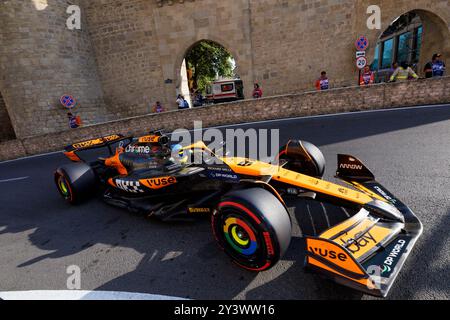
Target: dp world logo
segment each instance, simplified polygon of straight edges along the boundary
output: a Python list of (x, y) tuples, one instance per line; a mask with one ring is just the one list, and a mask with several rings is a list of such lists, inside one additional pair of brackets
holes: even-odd
[(380, 267), (381, 273), (382, 275), (386, 273), (391, 273), (392, 269), (392, 268), (386, 265), (382, 265), (384, 266)]

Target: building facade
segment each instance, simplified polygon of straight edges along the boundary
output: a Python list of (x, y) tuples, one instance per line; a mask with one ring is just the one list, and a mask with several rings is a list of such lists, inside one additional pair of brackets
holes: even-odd
[[(450, 58), (450, 2), (446, 0), (378, 0), (236, 0), (230, 1), (198, 0), (1, 0), (0, 5), (0, 113), (0, 124), (8, 123), (9, 129), (0, 130), (0, 140), (68, 130), (67, 112), (58, 101), (63, 94), (72, 94), (79, 102), (73, 113), (81, 116), (84, 125), (150, 113), (154, 101), (161, 101), (167, 110), (176, 109), (175, 99), (181, 85), (181, 67), (187, 51), (201, 40), (213, 40), (230, 51), (236, 61), (238, 73), (244, 83), (246, 97), (250, 97), (255, 81), (262, 85), (265, 95), (278, 95), (314, 89), (313, 83), (322, 70), (327, 70), (333, 87), (357, 85), (357, 70), (355, 64), (355, 41), (359, 35), (366, 35), (372, 43), (367, 52), (369, 60), (374, 61), (376, 44), (384, 32), (397, 17), (412, 11), (421, 19), (423, 35), (418, 62), (419, 70), (437, 51)], [(377, 4), (381, 9), (382, 30), (369, 30), (367, 26), (367, 7)], [(81, 30), (70, 30), (66, 24), (68, 18), (67, 7), (75, 4), (81, 8)]]

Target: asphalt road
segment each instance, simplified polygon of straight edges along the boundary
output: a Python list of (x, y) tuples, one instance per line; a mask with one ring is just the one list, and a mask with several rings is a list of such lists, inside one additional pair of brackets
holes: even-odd
[[(35, 290), (65, 290), (68, 276), (66, 270), (69, 265), (78, 265), (82, 271), (81, 286), (83, 290), (121, 291), (147, 293), (195, 299), (366, 299), (371, 298), (304, 271), (301, 234), (317, 233), (320, 224), (327, 224), (333, 214), (322, 207), (313, 205), (298, 209), (293, 214), (295, 224), (293, 241), (287, 255), (273, 270), (258, 275), (238, 268), (216, 247), (207, 220), (184, 224), (166, 224), (146, 219), (109, 206), (97, 199), (76, 207), (70, 207), (59, 196), (53, 183), (53, 171), (58, 165), (68, 162), (61, 154), (54, 154), (0, 164), (0, 291)], [(390, 295), (389, 299), (450, 299), (450, 160), (450, 105), (446, 106), (301, 119), (247, 125), (242, 128), (280, 129), (282, 142), (294, 136), (310, 141), (321, 147), (328, 162), (326, 178), (331, 179), (336, 169), (336, 153), (349, 153), (364, 160), (383, 184), (413, 209), (424, 223), (425, 231), (399, 277)]]

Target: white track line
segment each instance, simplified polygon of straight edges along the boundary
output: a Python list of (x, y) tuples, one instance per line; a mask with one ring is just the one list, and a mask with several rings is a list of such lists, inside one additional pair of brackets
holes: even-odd
[[(235, 124), (216, 126), (206, 128), (202, 128), (202, 130), (211, 129), (229, 128), (259, 124), (263, 124), (281, 122), (293, 121), (303, 119), (313, 119), (335, 117), (354, 115), (363, 114), (378, 113), (409, 110), (438, 108), (448, 106), (450, 106), (449, 104), (441, 104), (437, 105), (430, 105), (410, 107), (396, 108), (384, 109), (370, 110), (354, 112), (350, 112), (331, 114), (319, 115), (313, 116), (297, 117), (269, 120), (250, 122)], [(29, 156), (11, 160), (7, 160), (0, 163), (0, 165), (13, 162), (30, 159), (52, 155), (58, 154), (63, 151), (56, 151), (52, 152), (43, 154)], [(193, 129), (194, 130), (187, 130), (190, 132), (201, 131)]]
[(29, 178), (28, 176), (26, 177), (14, 178), (10, 179), (0, 180), (0, 183), (12, 182), (24, 180)]
[(182, 298), (176, 297), (149, 294), (118, 292), (94, 291), (63, 290), (59, 291), (24, 291), (0, 292), (0, 299), (7, 300), (17, 300), (21, 301), (26, 300), (96, 300), (140, 300), (163, 301), (174, 301), (187, 300)]

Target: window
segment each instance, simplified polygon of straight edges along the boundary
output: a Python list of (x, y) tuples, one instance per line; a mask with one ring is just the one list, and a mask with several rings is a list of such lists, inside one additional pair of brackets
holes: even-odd
[(412, 50), (411, 51), (412, 45), (411, 47), (412, 34), (411, 32), (402, 33), (399, 37), (398, 43), (397, 60), (399, 63), (404, 62), (409, 62), (409, 57)]
[(422, 45), (423, 33), (423, 26), (420, 26), (420, 27), (416, 29), (414, 42), (414, 49), (412, 57), (412, 62), (415, 63), (419, 62), (420, 54)]
[(378, 70), (379, 68), (379, 58), (380, 48), (380, 44), (377, 44), (376, 48), (375, 49), (374, 59), (372, 64), (371, 67), (372, 70)]
[(221, 87), (221, 91), (224, 92), (229, 92), (234, 90), (234, 85), (232, 84), (223, 84)]
[(381, 68), (384, 69), (392, 68), (391, 67), (391, 65), (393, 61), (394, 45), (394, 39), (392, 38), (393, 39), (386, 40), (383, 45), (382, 62)]

